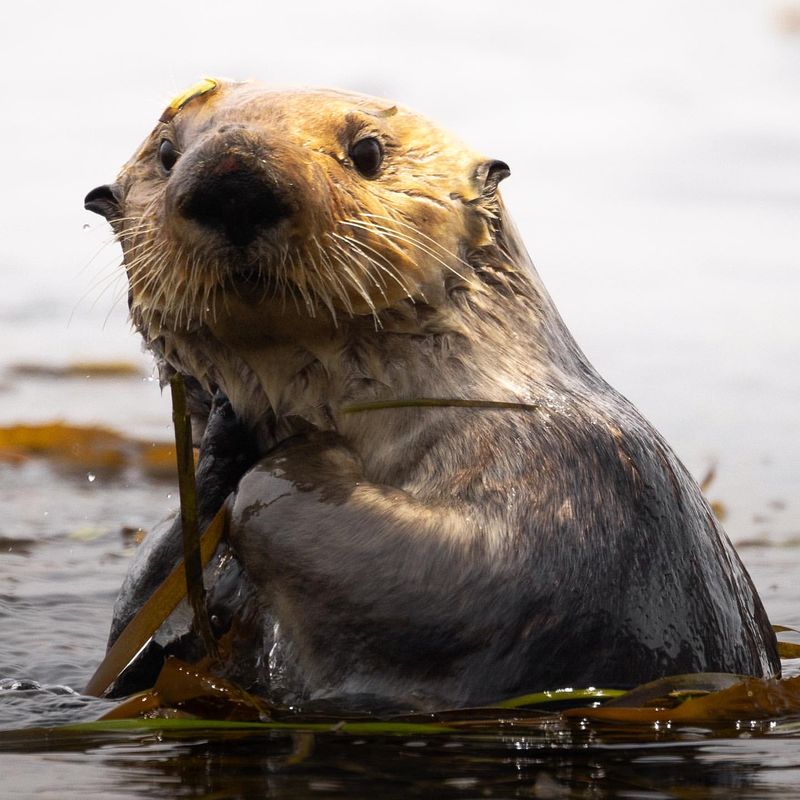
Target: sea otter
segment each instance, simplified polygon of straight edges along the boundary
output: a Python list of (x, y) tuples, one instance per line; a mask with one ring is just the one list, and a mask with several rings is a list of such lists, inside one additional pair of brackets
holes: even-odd
[[(132, 318), (166, 379), (177, 370), (191, 383), (200, 452), (198, 475), (202, 517), (207, 521), (233, 491), (228, 541), (208, 571), (210, 613), (220, 635), (235, 628), (235, 657), (222, 669), (251, 687), (290, 700), (367, 697), (377, 704), (422, 708), (487, 704), (517, 694), (564, 686), (631, 686), (669, 674), (710, 671), (769, 676), (780, 674), (775, 638), (753, 583), (692, 478), (653, 427), (593, 369), (562, 323), (502, 203), (497, 184), (510, 173), (505, 162), (480, 157), (426, 118), (384, 100), (338, 91), (278, 90), (256, 83), (206, 80), (174, 101), (114, 183), (91, 191), (84, 205), (108, 218), (123, 249)], [(137, 555), (115, 606), (111, 642), (179, 556), (179, 528), (173, 522), (152, 535)], [(119, 685), (125, 691), (147, 682), (162, 653), (191, 651), (194, 640), (177, 614)]]

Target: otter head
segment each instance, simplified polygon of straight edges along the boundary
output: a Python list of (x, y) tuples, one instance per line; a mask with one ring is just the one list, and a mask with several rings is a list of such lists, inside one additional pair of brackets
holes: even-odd
[(488, 243), (496, 209), (496, 186), (509, 173), (505, 163), (479, 158), (456, 139), (418, 115), (376, 98), (330, 91), (277, 91), (258, 84), (206, 80), (175, 100), (113, 185), (98, 187), (86, 196), (85, 207), (108, 218), (123, 247), (133, 316), (139, 327), (190, 331), (202, 326), (222, 330), (237, 326), (244, 308), (250, 329), (262, 323), (269, 334), (287, 313), (294, 327), (313, 326), (322, 316), (335, 325), (340, 318), (376, 314), (402, 301), (429, 302), (440, 296), (449, 274), (466, 275), (465, 251)]

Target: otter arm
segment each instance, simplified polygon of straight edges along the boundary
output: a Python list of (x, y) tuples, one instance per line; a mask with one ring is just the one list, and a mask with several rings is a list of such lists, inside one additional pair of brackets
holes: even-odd
[[(200, 530), (204, 530), (245, 471), (256, 460), (256, 453), (247, 432), (236, 417), (227, 398), (219, 392), (211, 405), (208, 421), (201, 445), (197, 474), (198, 517)], [(108, 645), (112, 645), (124, 628), (180, 559), (183, 552), (180, 517), (177, 513), (162, 522), (145, 540), (136, 552), (115, 603)]]
[(241, 480), (233, 509), (230, 530), (232, 546), (297, 654), (297, 664), (310, 687), (341, 685), (357, 672), (365, 676), (357, 690), (395, 693), (404, 687), (389, 684), (413, 679), (420, 691), (444, 691), (439, 678), (454, 681), (452, 693), (463, 696), (468, 672), (474, 681), (504, 648), (502, 632), (514, 628), (515, 606), (519, 606), (518, 576), (512, 576), (510, 548), (501, 544), (492, 549), (476, 515), (427, 505), (403, 491), (363, 481), (358, 457), (333, 434), (318, 434), (290, 440), (257, 465)]

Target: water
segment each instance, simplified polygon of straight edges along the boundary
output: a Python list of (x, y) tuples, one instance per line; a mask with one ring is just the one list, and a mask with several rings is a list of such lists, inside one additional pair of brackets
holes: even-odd
[[(125, 320), (125, 289), (105, 225), (80, 207), (87, 190), (112, 178), (172, 96), (204, 74), (345, 87), (389, 96), (432, 115), (481, 151), (512, 166), (503, 194), (566, 321), (596, 366), (653, 420), (697, 477), (718, 465), (709, 495), (727, 508), (726, 526), (752, 573), (773, 621), (798, 627), (800, 400), (797, 237), (800, 201), (800, 11), (791, 0), (597, 3), (405, 2), (344, 11), (334, 4), (297, 2), (276, 9), (261, 3), (167, 5), (142, 0), (135, 8), (93, 1), (74, 6), (31, 2), (9, 9), (0, 34), (0, 65), (4, 79), (0, 261), (0, 424), (55, 420), (102, 424), (158, 442), (170, 438), (169, 409)], [(299, 742), (286, 735), (188, 738), (151, 734), (61, 738), (40, 734), (0, 740), (0, 771), (6, 796), (64, 797), (68, 785), (85, 797), (188, 796), (540, 796), (673, 796), (683, 790), (730, 797), (784, 796), (798, 784), (797, 725), (780, 722), (771, 727), (628, 732), (592, 728), (446, 737), (435, 741), (319, 736), (305, 761), (288, 763)], [(172, 506), (172, 486), (136, 472), (66, 471), (31, 460), (21, 466), (0, 462), (0, 727), (10, 730), (97, 718), (108, 704), (77, 695), (102, 655), (112, 602), (133, 547), (123, 528), (149, 528)], [(126, 360), (139, 366), (140, 377), (57, 379), (12, 371), (20, 363), (56, 366), (91, 360)]]
[[(167, 736), (144, 740), (121, 736), (91, 749), (93, 781), (92, 797), (124, 798), (157, 796), (246, 798), (251, 797), (304, 798), (337, 797), (360, 798), (598, 797), (665, 798), (686, 796), (737, 798), (788, 797), (798, 778), (797, 740), (776, 732), (760, 739), (720, 740), (698, 730), (665, 737), (638, 750), (601, 738), (555, 730), (527, 736), (508, 731), (504, 737), (458, 736), (440, 740), (359, 739), (354, 737), (315, 737), (311, 754), (298, 764), (290, 763), (298, 748), (297, 739), (283, 735), (246, 738), (227, 742), (183, 741)], [(17, 755), (11, 791), (19, 785), (38, 798), (63, 797), (64, 787), (83, 785), (86, 777), (84, 742), (77, 738), (68, 748), (45, 754)], [(756, 769), (767, 757), (772, 760), (769, 769)]]

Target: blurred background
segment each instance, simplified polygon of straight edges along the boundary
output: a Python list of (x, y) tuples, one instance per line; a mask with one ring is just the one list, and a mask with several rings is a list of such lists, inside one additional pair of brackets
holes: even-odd
[[(385, 96), (432, 116), (485, 155), (506, 160), (513, 170), (502, 191), (547, 287), (582, 348), (604, 376), (631, 399), (660, 430), (699, 480), (716, 464), (709, 495), (727, 508), (726, 527), (734, 540), (800, 541), (800, 422), (800, 323), (798, 319), (800, 203), (800, 4), (791, 0), (564, 2), (391, 2), (359, 6), (320, 2), (139, 2), (23, 3), (5, 11), (0, 37), (2, 92), (0, 228), (0, 425), (50, 420), (102, 424), (160, 441), (171, 439), (170, 405), (152, 378), (152, 364), (129, 327), (119, 253), (104, 222), (81, 208), (86, 191), (111, 179), (144, 138), (171, 97), (204, 75), (339, 87)], [(131, 361), (142, 374), (111, 379), (75, 374), (55, 378), (47, 369), (95, 361)], [(6, 489), (2, 497), (13, 515), (19, 496)]]

